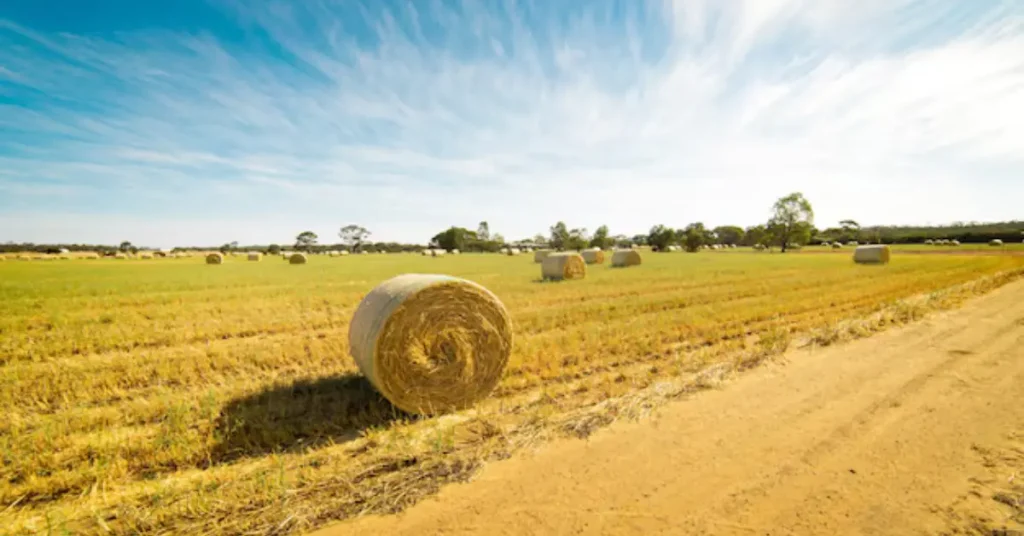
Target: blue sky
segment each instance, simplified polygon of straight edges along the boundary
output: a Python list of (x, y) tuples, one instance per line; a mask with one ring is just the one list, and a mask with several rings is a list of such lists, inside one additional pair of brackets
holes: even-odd
[(301, 230), (312, 229), (329, 243), (343, 224), (358, 223), (372, 230), (374, 239), (422, 242), (451, 224), (474, 228), (481, 219), (509, 239), (530, 237), (562, 219), (572, 227), (609, 226), (613, 234), (638, 234), (659, 223), (680, 227), (692, 222), (749, 225), (764, 221), (774, 198), (800, 190), (814, 203), (819, 227), (845, 219), (888, 224), (1021, 219), (1024, 194), (1024, 1), (861, 0), (525, 1), (263, 1), (9, 0), (0, 3), (0, 241), (133, 243), (151, 245), (290, 242)]

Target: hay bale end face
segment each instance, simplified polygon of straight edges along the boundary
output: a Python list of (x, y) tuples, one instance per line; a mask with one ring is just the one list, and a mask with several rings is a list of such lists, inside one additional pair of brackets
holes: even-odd
[(405, 274), (383, 282), (363, 298), (350, 322), (349, 343), (351, 353), (361, 371), (375, 388), (396, 407), (410, 413), (435, 414), (467, 408), (490, 394), (501, 378), (512, 350), (513, 337), (511, 320), (502, 302), (487, 289), (473, 282), (443, 275)]
[(603, 264), (605, 261), (605, 254), (603, 250), (597, 249), (590, 249), (582, 252), (582, 256), (586, 264)]
[(860, 264), (886, 264), (890, 261), (891, 255), (891, 248), (886, 245), (864, 245), (856, 248), (853, 255), (854, 262)]
[(586, 262), (583, 256), (577, 253), (569, 252), (563, 252), (561, 253), (552, 253), (545, 258), (542, 263), (541, 270), (543, 279), (555, 281), (583, 279), (586, 275)]
[(614, 252), (612, 256), (611, 263), (611, 267), (627, 267), (640, 265), (642, 260), (640, 254), (636, 250), (628, 249), (621, 249)]
[(308, 260), (306, 255), (302, 253), (295, 253), (290, 256), (288, 260), (289, 264), (296, 265), (306, 264)]
[(1003, 246), (1004, 242), (1000, 239), (994, 239), (989, 242), (989, 245), (994, 247)]
[(211, 253), (206, 256), (205, 262), (209, 265), (221, 265), (224, 261), (224, 255), (220, 253)]
[(534, 263), (542, 263), (544, 259), (548, 256), (553, 253), (551, 250), (543, 250), (537, 249), (539, 250), (534, 251)]
[(510, 256), (518, 255), (522, 252), (517, 248), (509, 248), (506, 250), (506, 254)]

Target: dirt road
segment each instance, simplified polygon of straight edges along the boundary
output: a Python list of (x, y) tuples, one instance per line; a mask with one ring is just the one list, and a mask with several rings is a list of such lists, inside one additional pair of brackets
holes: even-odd
[(832, 348), (790, 351), (783, 363), (766, 365), (722, 386), (668, 406), (649, 421), (616, 424), (586, 440), (568, 440), (547, 445), (539, 451), (487, 466), (471, 483), (451, 486), (398, 516), (362, 518), (321, 531), (320, 536), (406, 534), (1016, 534), (1024, 526), (1024, 282), (1017, 282), (967, 304), (964, 308), (867, 339)]

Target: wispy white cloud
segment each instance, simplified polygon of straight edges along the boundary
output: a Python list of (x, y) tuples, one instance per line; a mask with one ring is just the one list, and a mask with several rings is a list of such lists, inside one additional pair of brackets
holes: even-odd
[[(226, 4), (224, 9), (251, 34), (245, 44), (218, 35), (148, 32), (96, 37), (45, 34), (11, 22), (1, 24), (0, 69), (0, 157), (11, 205), (23, 212), (11, 230), (25, 237), (36, 221), (86, 202), (94, 208), (73, 220), (77, 232), (95, 228), (95, 240), (120, 240), (106, 222), (146, 215), (169, 226), (218, 206), (219, 215), (184, 235), (149, 224), (135, 241), (220, 242), (257, 228), (269, 240), (316, 225), (323, 235), (352, 220), (364, 223), (380, 238), (423, 241), (446, 225), (486, 221), (507, 236), (530, 236), (559, 219), (590, 228), (607, 223), (614, 232), (641, 233), (654, 223), (752, 224), (761, 220), (775, 197), (800, 189), (815, 203), (822, 225), (850, 216), (863, 222), (893, 223), (1014, 218), (1024, 184), (1024, 8), (1016, 3), (936, 1), (813, 2), (806, 0), (687, 1), (664, 3), (583, 3), (562, 14), (543, 3), (485, 4), (466, 0), (456, 9), (435, 3), (412, 3), (390, 10), (375, 3), (340, 10), (327, 3)], [(53, 210), (29, 192), (37, 181), (41, 187), (71, 186)], [(268, 221), (267, 210), (296, 216)]]

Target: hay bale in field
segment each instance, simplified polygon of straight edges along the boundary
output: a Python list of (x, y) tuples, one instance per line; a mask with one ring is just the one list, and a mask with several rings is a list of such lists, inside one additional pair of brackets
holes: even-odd
[(630, 249), (622, 249), (614, 251), (611, 260), (611, 267), (626, 267), (640, 265), (642, 260), (640, 255), (637, 251)]
[(114, 255), (114, 259), (121, 260), (127, 259), (127, 257), (125, 254), (121, 253), (118, 253)]
[(583, 256), (574, 252), (560, 252), (548, 255), (542, 262), (541, 271), (543, 279), (556, 281), (582, 279), (586, 276), (586, 262)]
[(506, 253), (506, 254), (510, 256), (519, 255), (521, 251), (517, 248), (507, 248)]
[(421, 255), (424, 256), (432, 256), (433, 254), (433, 250), (431, 249), (425, 249), (421, 251)]
[(989, 242), (989, 246), (997, 247), (1005, 245), (1001, 239), (994, 239)]
[(359, 254), (366, 255), (370, 253), (366, 250), (362, 250)]
[(859, 242), (855, 240), (850, 240), (852, 241), (848, 241), (846, 245), (853, 247), (859, 246), (860, 245)]
[(891, 253), (890, 247), (886, 245), (864, 245), (856, 248), (853, 255), (854, 262), (860, 264), (885, 264), (890, 261)]
[(492, 292), (473, 282), (444, 275), (404, 274), (385, 281), (364, 297), (353, 316), (349, 330), (349, 350), (360, 370), (377, 390), (397, 408), (416, 414), (437, 414), (466, 408), (489, 395), (501, 379), (512, 349), (513, 337), (511, 320), (502, 302)]
[(263, 255), (259, 252), (249, 252), (247, 256), (247, 260), (250, 261), (257, 262), (261, 261)]
[(221, 265), (224, 261), (224, 255), (220, 253), (211, 253), (206, 256), (205, 262), (209, 265)]
[(442, 249), (435, 249), (431, 250), (431, 255), (434, 257), (440, 257), (445, 255), (446, 251)]
[(934, 245), (935, 242), (931, 239), (927, 239), (924, 241), (924, 245)]
[(339, 252), (339, 256), (346, 256), (350, 255), (350, 251), (346, 250), (342, 250), (340, 251)]
[(148, 253), (141, 253), (139, 256), (140, 259), (152, 259), (154, 258), (152, 254)]
[(589, 249), (583, 251), (581, 255), (584, 260), (587, 264), (603, 264), (605, 261), (605, 253), (600, 249)]
[(959, 246), (962, 244), (957, 240), (952, 240), (948, 242), (950, 246)]
[(539, 249), (534, 251), (534, 263), (542, 263), (544, 259), (548, 256), (553, 253), (551, 250), (545, 250)]
[(834, 249), (841, 249), (844, 247), (842, 243), (838, 242), (836, 242), (831, 245), (831, 247)]
[(306, 264), (308, 259), (306, 255), (302, 253), (293, 253), (289, 258), (289, 264), (295, 265)]
[(333, 250), (329, 251), (328, 250), (327, 255), (330, 257), (336, 257), (338, 256), (338, 252)]
[(454, 255), (458, 255), (460, 254), (460, 250), (456, 249), (452, 249), (450, 252), (450, 254)]

